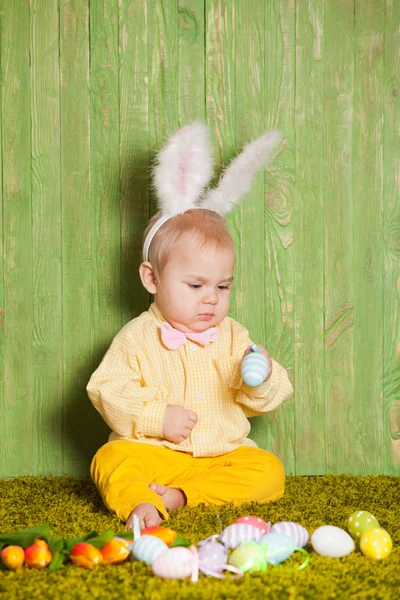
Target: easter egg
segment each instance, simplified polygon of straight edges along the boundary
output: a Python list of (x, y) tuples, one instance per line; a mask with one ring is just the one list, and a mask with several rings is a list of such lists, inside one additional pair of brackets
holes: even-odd
[(175, 547), (169, 549), (155, 560), (152, 565), (152, 571), (154, 575), (167, 579), (182, 579), (191, 576), (197, 562), (197, 556), (192, 551), (185, 547)]
[(252, 387), (256, 387), (264, 382), (269, 372), (269, 361), (264, 355), (259, 352), (251, 352), (245, 356), (242, 362), (241, 369), (242, 378), (246, 385)]
[(304, 527), (297, 523), (291, 522), (278, 522), (271, 527), (270, 533), (281, 533), (286, 535), (292, 538), (295, 543), (295, 545), (302, 548), (305, 547), (308, 542), (309, 538), (309, 533)]
[(392, 541), (388, 532), (382, 528), (379, 527), (374, 529), (368, 530), (363, 533), (360, 540), (360, 548), (362, 553), (369, 558), (380, 560), (387, 558), (390, 554), (392, 549)]
[(23, 565), (25, 557), (24, 549), (22, 547), (15, 545), (11, 545), (2, 549), (0, 553), (1, 560), (4, 565), (9, 569), (14, 570)]
[(152, 565), (157, 558), (168, 550), (168, 547), (166, 543), (157, 537), (148, 535), (144, 535), (137, 539), (134, 543), (132, 549), (132, 554), (135, 559), (143, 561), (148, 565)]
[(347, 555), (354, 551), (355, 546), (353, 540), (349, 534), (344, 530), (334, 526), (326, 526), (328, 525), (320, 527), (314, 531), (311, 537), (311, 543), (314, 549), (319, 555), (339, 558)]
[(265, 535), (269, 532), (271, 527), (271, 523), (267, 523), (261, 519), (255, 516), (242, 516), (235, 521), (235, 523), (245, 523), (253, 526), (258, 528), (262, 531), (263, 535)]
[(25, 563), (29, 568), (43, 569), (50, 563), (52, 559), (52, 555), (46, 545), (39, 544), (35, 544), (30, 546), (25, 549)]
[(260, 528), (244, 523), (236, 523), (227, 527), (222, 533), (220, 539), (224, 546), (228, 548), (235, 548), (244, 542), (249, 541), (253, 541), (257, 542), (264, 536)]
[(372, 514), (367, 511), (356, 511), (349, 517), (347, 523), (347, 527), (348, 531), (352, 537), (356, 540), (361, 538), (362, 534), (370, 529), (378, 528), (379, 524), (376, 518)]
[(141, 535), (151, 535), (156, 537), (164, 541), (169, 547), (174, 542), (177, 537), (177, 533), (171, 529), (161, 526), (153, 526), (145, 528), (141, 531)]
[(284, 561), (292, 555), (296, 547), (294, 540), (290, 537), (282, 533), (272, 533), (272, 532), (260, 539), (259, 545), (263, 548), (266, 561), (271, 564), (276, 565)]
[(103, 561), (103, 557), (101, 553), (97, 548), (86, 542), (80, 542), (73, 547), (70, 554), (70, 558), (73, 564), (86, 568), (92, 569), (104, 562)]
[(129, 542), (119, 537), (115, 537), (102, 548), (101, 553), (103, 557), (103, 564), (108, 565), (114, 565), (119, 564), (125, 560), (130, 554)]
[(266, 560), (263, 548), (256, 543), (252, 542), (248, 542), (236, 548), (231, 554), (228, 561), (229, 564), (235, 567), (244, 573), (246, 572), (265, 571), (266, 569)]
[(199, 566), (201, 570), (214, 573), (220, 573), (223, 571), (227, 561), (227, 549), (221, 544), (216, 541), (204, 541), (199, 543), (200, 547), (198, 551)]

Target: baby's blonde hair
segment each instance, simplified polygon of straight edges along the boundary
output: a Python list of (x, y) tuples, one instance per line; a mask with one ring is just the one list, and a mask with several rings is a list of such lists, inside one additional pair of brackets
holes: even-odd
[[(185, 236), (192, 234), (199, 242), (199, 248), (203, 248), (213, 246), (219, 249), (231, 249), (234, 253), (234, 243), (224, 218), (214, 211), (206, 209), (190, 209), (181, 214), (177, 215), (166, 221), (156, 233), (151, 243), (149, 250), (149, 261), (157, 274), (161, 274), (176, 243)], [(152, 217), (148, 224), (144, 233), (143, 242), (154, 224), (160, 217), (160, 212)]]

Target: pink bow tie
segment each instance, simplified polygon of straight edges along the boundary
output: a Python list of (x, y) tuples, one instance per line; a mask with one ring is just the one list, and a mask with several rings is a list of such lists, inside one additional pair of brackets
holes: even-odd
[(173, 328), (168, 322), (163, 322), (161, 326), (161, 338), (164, 345), (171, 350), (176, 350), (186, 343), (186, 339), (189, 339), (203, 345), (213, 342), (219, 337), (219, 331), (215, 328), (210, 328), (200, 333), (185, 333)]

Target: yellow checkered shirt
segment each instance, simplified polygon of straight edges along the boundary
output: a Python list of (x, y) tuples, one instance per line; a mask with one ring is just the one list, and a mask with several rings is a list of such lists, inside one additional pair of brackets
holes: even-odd
[[(93, 404), (111, 429), (110, 441), (122, 439), (151, 444), (189, 453), (196, 457), (210, 457), (227, 453), (242, 445), (256, 445), (247, 437), (250, 431), (250, 424), (247, 418), (274, 410), (294, 392), (285, 369), (274, 360), (271, 378), (256, 388), (248, 387), (241, 378), (241, 360), (244, 352), (252, 344), (247, 329), (228, 316), (217, 326), (221, 334), (216, 341), (205, 346), (188, 341), (177, 350), (170, 350), (163, 345), (160, 335), (160, 327), (164, 319), (154, 302), (148, 310), (125, 325), (116, 336), (98, 368), (91, 377), (87, 387), (88, 394)], [(165, 439), (162, 434), (165, 411), (169, 404), (180, 405), (197, 413), (198, 420), (190, 436), (178, 445)]]

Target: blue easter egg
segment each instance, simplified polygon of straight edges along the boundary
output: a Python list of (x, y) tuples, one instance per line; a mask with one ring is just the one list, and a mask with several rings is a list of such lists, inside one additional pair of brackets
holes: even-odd
[(263, 548), (267, 562), (273, 565), (277, 565), (284, 561), (292, 555), (295, 550), (296, 546), (292, 538), (284, 534), (278, 533), (270, 533), (262, 537), (259, 543)]
[(243, 379), (246, 384), (251, 387), (256, 387), (264, 382), (269, 372), (269, 361), (264, 355), (259, 352), (251, 352), (247, 355), (246, 355), (242, 362), (241, 370)]
[(132, 554), (135, 559), (143, 561), (148, 565), (152, 565), (155, 560), (169, 549), (166, 543), (157, 537), (150, 535), (143, 535), (136, 540), (133, 544), (132, 550)]

